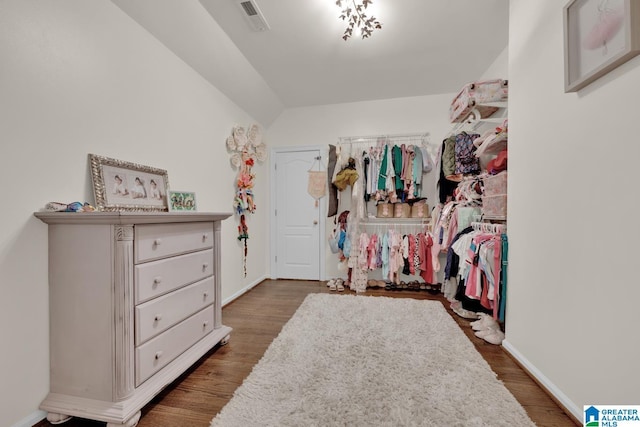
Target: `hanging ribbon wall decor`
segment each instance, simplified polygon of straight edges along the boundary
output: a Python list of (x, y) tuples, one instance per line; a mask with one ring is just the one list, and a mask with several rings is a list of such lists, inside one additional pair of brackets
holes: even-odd
[[(322, 169), (321, 157), (319, 156), (314, 159), (314, 161), (312, 165), (308, 172), (308, 187), (307, 192), (313, 197), (315, 201), (315, 207), (318, 207), (318, 200), (326, 195), (327, 179), (327, 171)], [(318, 170), (314, 172), (313, 168), (316, 162), (318, 163)]]
[(228, 150), (231, 154), (231, 163), (233, 167), (238, 169), (238, 173), (236, 181), (236, 193), (234, 199), (234, 211), (239, 217), (240, 223), (238, 227), (238, 235), (237, 239), (243, 243), (243, 270), (245, 278), (247, 274), (246, 261), (248, 250), (248, 246), (247, 241), (249, 237), (245, 213), (255, 213), (256, 207), (253, 194), (255, 175), (251, 170), (257, 160), (261, 162), (266, 159), (266, 146), (262, 141), (260, 129), (255, 123), (246, 130), (238, 125), (234, 127), (231, 135), (227, 138), (226, 145)]

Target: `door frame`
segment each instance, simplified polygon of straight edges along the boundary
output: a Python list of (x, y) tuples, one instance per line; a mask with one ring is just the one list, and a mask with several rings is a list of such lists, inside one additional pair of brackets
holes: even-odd
[[(270, 209), (269, 218), (270, 228), (269, 232), (270, 250), (270, 279), (277, 279), (276, 271), (277, 267), (275, 260), (277, 249), (277, 221), (275, 213), (276, 207), (276, 158), (277, 154), (282, 153), (305, 151), (319, 151), (321, 157), (320, 161), (326, 171), (327, 169), (328, 147), (316, 145), (312, 146), (272, 147), (270, 151), (270, 194)], [(319, 276), (320, 281), (326, 280), (326, 219), (328, 190), (327, 195), (319, 200), (319, 210), (320, 214), (318, 231), (319, 233), (319, 253), (320, 257), (319, 262), (320, 267)]]

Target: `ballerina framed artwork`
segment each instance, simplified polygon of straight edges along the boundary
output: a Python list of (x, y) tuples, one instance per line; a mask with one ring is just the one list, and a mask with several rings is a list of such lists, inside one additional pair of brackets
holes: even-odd
[(565, 88), (565, 92), (574, 92), (578, 91), (640, 53), (640, 0), (572, 0), (563, 8), (564, 22)]

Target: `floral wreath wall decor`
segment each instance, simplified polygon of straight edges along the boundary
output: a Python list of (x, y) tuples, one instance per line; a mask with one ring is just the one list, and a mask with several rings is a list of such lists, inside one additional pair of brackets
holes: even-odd
[(248, 250), (247, 241), (249, 237), (245, 214), (255, 212), (256, 208), (253, 191), (255, 175), (251, 170), (256, 161), (263, 162), (267, 157), (266, 146), (263, 142), (259, 126), (253, 123), (247, 130), (240, 126), (235, 126), (226, 141), (227, 150), (231, 153), (231, 163), (234, 168), (238, 169), (238, 173), (236, 181), (236, 193), (234, 199), (234, 211), (239, 217), (238, 235), (237, 239), (242, 242), (244, 247), (243, 254), (243, 264), (244, 278), (247, 274), (246, 261)]

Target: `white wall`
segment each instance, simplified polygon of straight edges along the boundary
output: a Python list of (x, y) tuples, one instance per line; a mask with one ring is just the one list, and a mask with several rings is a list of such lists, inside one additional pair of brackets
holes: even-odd
[[(224, 142), (234, 124), (248, 126), (253, 119), (213, 87), (109, 1), (59, 0), (55, 2), (28, 0), (5, 0), (0, 3), (0, 57), (3, 61), (0, 76), (0, 160), (0, 179), (5, 189), (5, 200), (0, 227), (0, 285), (2, 293), (0, 300), (0, 395), (0, 425), (9, 426), (32, 415), (48, 391), (48, 334), (47, 227), (31, 215), (50, 201), (93, 201), (86, 154), (93, 153), (166, 169), (172, 189), (195, 190), (200, 211), (232, 211), (234, 176)], [(250, 246), (247, 279), (242, 276), (241, 248), (236, 239), (236, 224), (233, 218), (225, 221), (223, 228), (223, 295), (225, 299), (264, 277), (268, 269), (266, 262), (266, 209), (260, 210), (261, 205), (266, 205), (266, 166), (258, 165), (256, 169), (258, 213), (249, 218)]]
[[(212, 1), (138, 0), (111, 0), (119, 7), (186, 63), (191, 66), (224, 94), (257, 120), (268, 126), (284, 109), (282, 103), (260, 74), (256, 70), (213, 17), (216, 13), (215, 7), (226, 2)], [(245, 22), (239, 13), (237, 18), (245, 29)], [(237, 7), (233, 2), (228, 2), (229, 7)]]
[[(437, 145), (452, 127), (448, 120), (448, 107), (455, 94), (442, 94), (444, 95), (425, 96), (319, 106), (302, 108), (288, 109), (271, 125), (268, 131), (271, 145), (275, 147), (316, 145), (326, 147), (330, 144), (336, 144), (340, 137), (379, 135), (386, 135), (430, 132), (430, 143)], [(346, 277), (346, 273), (338, 271), (338, 258), (326, 247), (326, 277)], [(339, 212), (350, 207), (350, 195), (346, 189), (341, 200)], [(431, 207), (436, 203), (434, 191), (427, 201)], [(333, 222), (329, 220), (326, 227), (327, 235), (333, 229)], [(426, 178), (435, 186), (432, 177)]]
[(640, 57), (636, 57), (578, 93), (563, 93), (563, 40), (562, 9), (565, 2), (512, 0), (510, 10), (509, 74), (510, 78), (508, 215), (510, 245), (506, 343), (557, 389), (575, 415), (581, 419), (583, 404), (637, 404), (640, 400), (638, 365), (640, 358), (640, 336), (636, 330), (640, 290), (636, 271), (640, 234), (635, 210), (630, 206), (638, 193), (637, 164), (640, 153), (637, 128), (640, 93)]
[(492, 63), (478, 80), (499, 79), (508, 79), (508, 46), (506, 46), (504, 50), (497, 56), (493, 63)]

